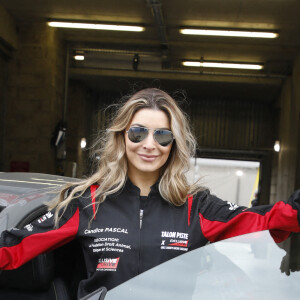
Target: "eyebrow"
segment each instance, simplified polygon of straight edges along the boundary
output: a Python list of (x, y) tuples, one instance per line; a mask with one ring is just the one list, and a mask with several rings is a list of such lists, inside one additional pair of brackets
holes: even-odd
[[(131, 123), (130, 127), (140, 127), (149, 128), (147, 126), (136, 123), (132, 124)], [(164, 127), (162, 128), (155, 128), (153, 129), (166, 130), (172, 130), (169, 128)]]

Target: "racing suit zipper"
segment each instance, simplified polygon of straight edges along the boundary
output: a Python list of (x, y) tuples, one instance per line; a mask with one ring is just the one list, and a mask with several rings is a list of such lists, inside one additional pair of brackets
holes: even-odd
[(143, 214), (143, 210), (140, 209), (140, 223), (139, 238), (139, 245), (138, 260), (138, 274), (142, 273), (141, 272), (141, 232), (142, 224)]
[(140, 209), (140, 231), (142, 226), (143, 213), (143, 209)]
[[(144, 215), (144, 207), (141, 202), (142, 201), (140, 197), (140, 204), (139, 217), (140, 223), (139, 238), (139, 242), (138, 261), (138, 274), (142, 273), (141, 272), (141, 251), (142, 253), (141, 245), (142, 245), (141, 241), (142, 235), (141, 235), (143, 219)], [(147, 199), (148, 201), (148, 196)]]

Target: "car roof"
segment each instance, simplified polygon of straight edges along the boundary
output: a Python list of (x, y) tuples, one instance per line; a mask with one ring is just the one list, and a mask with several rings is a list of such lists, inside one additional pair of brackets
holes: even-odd
[(78, 181), (79, 179), (54, 175), (35, 173), (11, 173), (0, 173), (0, 232), (22, 224), (22, 220), (30, 220), (30, 216), (34, 217), (34, 216), (38, 217), (39, 212), (41, 213), (46, 210), (45, 204), (56, 198), (60, 190), (65, 184)]
[(69, 182), (74, 182), (79, 180), (75, 178), (73, 178), (55, 175), (45, 174), (40, 173), (10, 172), (0, 172), (0, 185), (13, 186), (18, 186), (30, 189), (34, 189), (41, 188), (47, 186), (61, 186)]

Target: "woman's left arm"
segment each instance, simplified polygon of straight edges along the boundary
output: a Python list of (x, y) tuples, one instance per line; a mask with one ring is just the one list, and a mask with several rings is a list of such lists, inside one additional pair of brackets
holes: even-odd
[(289, 236), (291, 232), (300, 232), (300, 190), (296, 190), (286, 202), (280, 201), (272, 205), (264, 205), (252, 207), (253, 208), (242, 207), (232, 203), (224, 201), (212, 195), (208, 194), (200, 200), (201, 204), (199, 210), (200, 225), (204, 235), (209, 241), (213, 242), (240, 235), (253, 232), (265, 230), (269, 229), (276, 243), (284, 240)]

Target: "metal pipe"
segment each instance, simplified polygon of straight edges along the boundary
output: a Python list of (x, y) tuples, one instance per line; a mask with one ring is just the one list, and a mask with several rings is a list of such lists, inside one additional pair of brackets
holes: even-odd
[[(194, 71), (189, 71), (169, 69), (167, 70), (162, 69), (158, 71), (162, 73), (171, 74), (194, 75), (213, 76), (219, 77), (217, 76), (230, 77), (252, 78), (273, 79), (280, 79), (278, 80), (284, 79), (288, 76), (287, 75), (267, 74), (248, 74), (230, 73), (214, 72), (204, 71), (200, 72)], [(101, 71), (124, 71), (124, 72), (128, 71), (132, 71), (133, 70), (125, 68), (123, 69), (105, 68), (101, 68)], [(94, 70), (99, 70), (99, 68), (95, 67), (94, 68), (90, 67), (88, 68), (80, 67), (76, 67), (76, 69), (85, 70), (83, 69)], [(152, 73), (157, 72), (156, 70), (142, 70), (142, 72), (148, 74)], [(72, 69), (75, 70), (75, 68)], [(86, 72), (89, 73), (89, 71)]]
[(86, 53), (87, 52), (104, 53), (115, 54), (119, 54), (130, 55), (138, 53), (141, 56), (160, 57), (160, 53), (158, 52), (151, 52), (136, 50), (129, 50), (123, 49), (125, 50), (117, 49), (113, 49), (97, 48), (99, 49), (93, 48), (73, 48), (74, 51), (82, 51)]
[(161, 44), (164, 45), (166, 45), (168, 49), (168, 45), (168, 44), (166, 32), (166, 28), (162, 12), (161, 6), (161, 2), (158, 0), (148, 0), (147, 2), (150, 7), (151, 7), (155, 20), (157, 26)]

